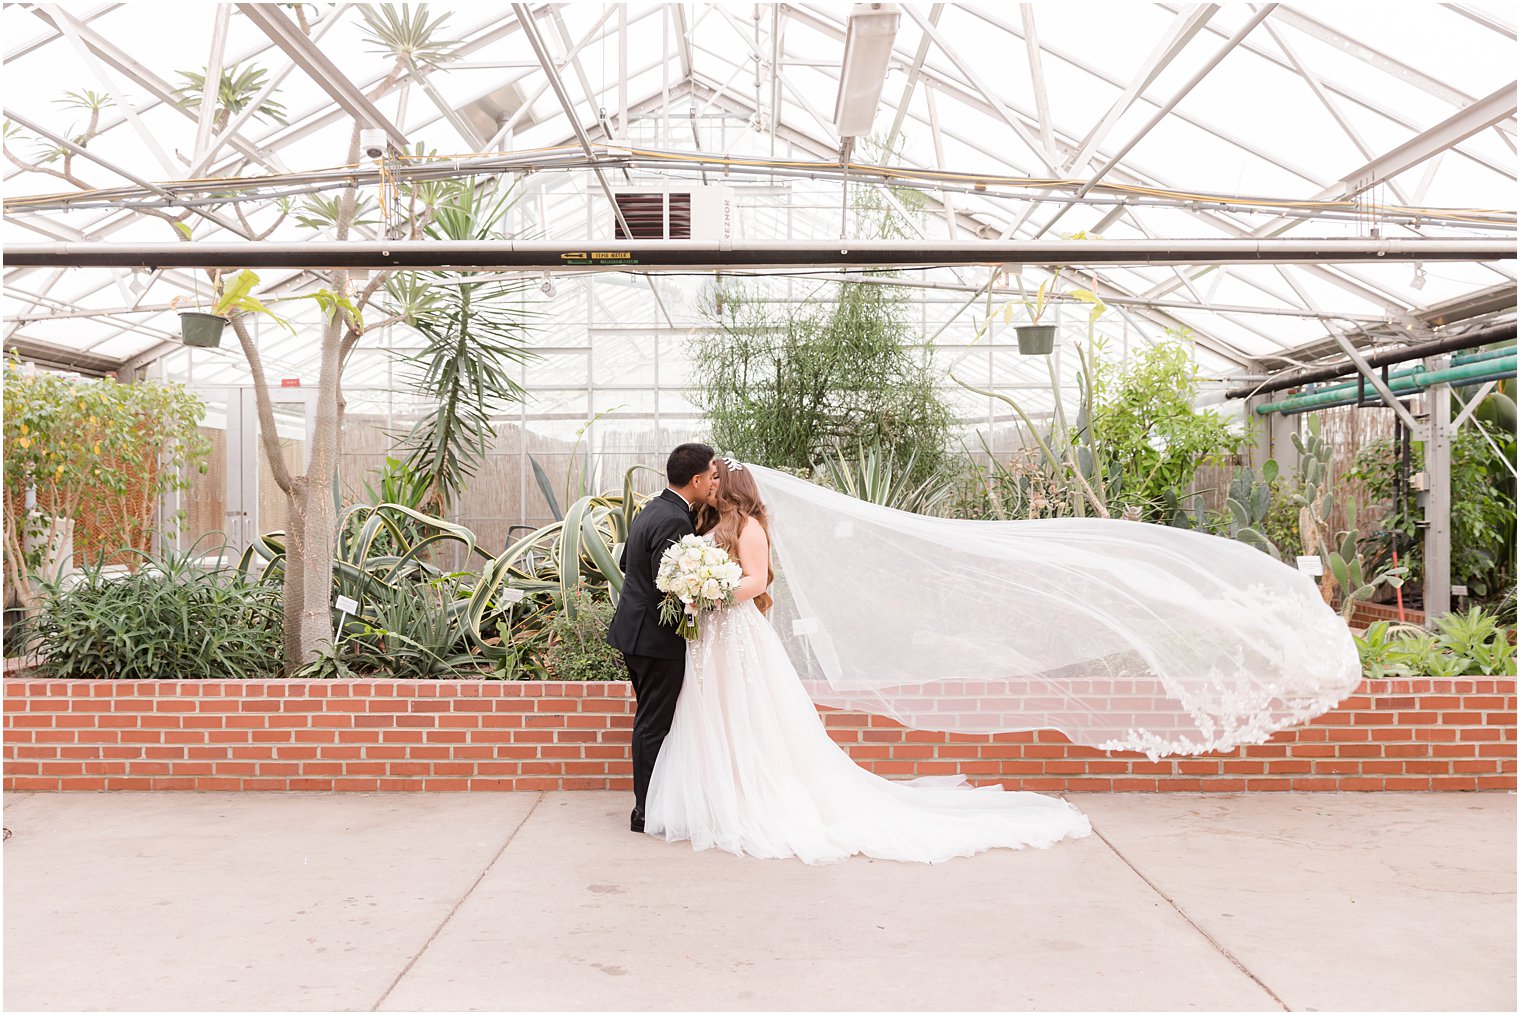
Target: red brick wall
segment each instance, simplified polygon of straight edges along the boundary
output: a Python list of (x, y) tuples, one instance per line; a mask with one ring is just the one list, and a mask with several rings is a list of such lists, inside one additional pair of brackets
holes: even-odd
[[(67, 681), (15, 677), (4, 680), (4, 789), (9, 790), (523, 790), (630, 789), (628, 745), (633, 705), (627, 683), (359, 680)], [(1262, 744), (1223, 754), (1149, 762), (1141, 755), (1077, 747), (1056, 731), (972, 737), (908, 730), (878, 717), (825, 710), (826, 728), (857, 762), (888, 778), (963, 772), (973, 780), (1038, 791), (1501, 790), (1516, 788), (1516, 680), (1510, 677), (1367, 681), (1338, 709)]]
[[(1363, 602), (1355, 604), (1349, 626), (1363, 630), (1376, 621), (1400, 622), (1399, 610), (1395, 604), (1376, 604)], [(1426, 618), (1424, 611), (1406, 608), (1403, 613), (1403, 622), (1414, 625), (1424, 625)]]

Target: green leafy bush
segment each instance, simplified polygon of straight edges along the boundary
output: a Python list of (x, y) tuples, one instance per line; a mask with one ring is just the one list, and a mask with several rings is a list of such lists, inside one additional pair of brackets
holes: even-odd
[(1139, 508), (1142, 520), (1165, 523), (1172, 519), (1166, 508), (1167, 492), (1179, 495), (1188, 489), (1201, 465), (1221, 462), (1240, 452), (1247, 440), (1213, 411), (1195, 409), (1199, 380), (1191, 354), (1190, 334), (1185, 330), (1168, 332), (1169, 341), (1155, 344), (1125, 365), (1099, 357), (1095, 371), (1092, 428), (1101, 460), (1122, 479), (1111, 485), (1109, 509)]
[(699, 308), (712, 326), (693, 335), (690, 352), (696, 371), (695, 402), (705, 413), (714, 445), (741, 458), (776, 467), (813, 468), (840, 449), (852, 457), (862, 448), (879, 447), (915, 464), (910, 480), (919, 484), (937, 472), (946, 458), (953, 413), (939, 395), (930, 351), (915, 332), (904, 296), (889, 286), (830, 283), (802, 303), (779, 304), (758, 287), (733, 284), (711, 288)]
[(278, 677), (281, 673), (282, 625), (278, 586), (249, 580), (232, 567), (202, 569), (191, 564), (191, 550), (183, 554), (142, 555), (147, 563), (133, 574), (109, 575), (98, 565), (84, 567), (71, 587), (59, 580), (45, 582), (40, 612), (28, 625), (35, 638), (45, 676), (70, 679), (201, 679)]
[(1454, 612), (1437, 618), (1435, 634), (1411, 625), (1400, 625), (1382, 621), (1372, 624), (1364, 634), (1355, 637), (1364, 675), (1370, 678), (1413, 676), (1433, 676), (1516, 675), (1516, 655), (1512, 642), (1513, 628), (1501, 624), (1496, 616), (1477, 607), (1464, 612)]
[[(1515, 498), (1508, 492), (1503, 463), (1479, 428), (1487, 425), (1474, 420), (1453, 435), (1451, 477), (1451, 546), (1453, 583), (1467, 585), (1476, 597), (1499, 596), (1514, 582)], [(1422, 531), (1416, 526), (1424, 511), (1417, 506), (1414, 491), (1405, 491), (1403, 506), (1393, 503), (1393, 485), (1397, 467), (1397, 448), (1392, 440), (1384, 438), (1362, 446), (1347, 477), (1358, 481), (1371, 499), (1391, 507), (1381, 530), (1369, 536), (1378, 558), (1387, 557), (1395, 541), (1400, 549), (1400, 563), (1411, 567), (1411, 581), (1418, 585), (1423, 579)], [(1411, 470), (1424, 469), (1423, 445), (1414, 445)], [(1488, 434), (1502, 445), (1502, 433)]]
[(605, 636), (614, 612), (612, 604), (605, 597), (596, 595), (583, 586), (572, 591), (573, 609), (561, 610), (550, 624), (550, 644), (544, 655), (547, 679), (574, 681), (620, 680), (627, 678), (627, 669), (621, 653), (605, 642)]

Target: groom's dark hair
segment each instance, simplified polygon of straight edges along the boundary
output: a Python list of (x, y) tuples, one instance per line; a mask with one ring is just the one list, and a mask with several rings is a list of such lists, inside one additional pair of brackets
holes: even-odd
[(704, 444), (696, 443), (683, 443), (674, 449), (667, 460), (666, 473), (669, 484), (674, 487), (679, 488), (687, 486), (695, 476), (708, 469), (715, 455), (714, 449)]

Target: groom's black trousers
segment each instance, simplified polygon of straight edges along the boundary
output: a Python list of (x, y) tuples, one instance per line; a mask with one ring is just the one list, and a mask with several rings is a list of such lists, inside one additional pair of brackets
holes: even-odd
[(637, 810), (643, 813), (648, 788), (657, 756), (670, 729), (684, 676), (685, 658), (665, 659), (624, 653), (636, 699), (636, 709), (632, 737), (633, 782)]

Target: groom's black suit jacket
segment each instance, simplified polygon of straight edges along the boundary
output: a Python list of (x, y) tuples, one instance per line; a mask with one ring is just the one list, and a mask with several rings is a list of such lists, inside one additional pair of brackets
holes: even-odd
[(659, 604), (663, 596), (654, 583), (665, 550), (684, 536), (694, 532), (693, 516), (680, 495), (668, 488), (641, 508), (634, 519), (623, 554), (622, 564), (625, 581), (606, 639), (610, 645), (626, 654), (666, 659), (684, 659), (686, 644), (673, 627), (659, 623)]

